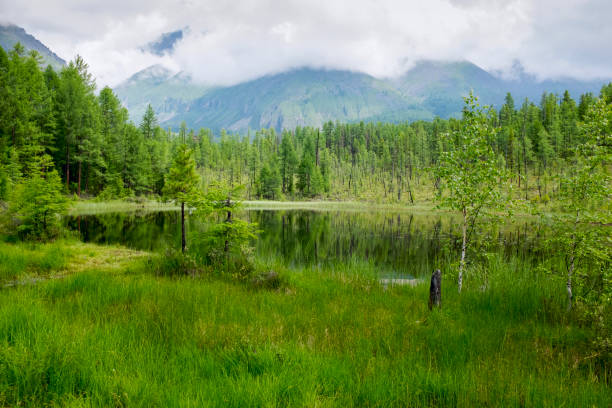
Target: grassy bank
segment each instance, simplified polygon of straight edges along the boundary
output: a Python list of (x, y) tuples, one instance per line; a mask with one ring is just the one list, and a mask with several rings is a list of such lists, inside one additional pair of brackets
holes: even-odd
[[(356, 201), (276, 201), (262, 200), (260, 201), (243, 201), (244, 207), (249, 209), (276, 210), (297, 210), (301, 209), (308, 210), (331, 211), (336, 210), (365, 212), (374, 210), (393, 211), (424, 212), (430, 212), (434, 210), (434, 204), (421, 203), (416, 205), (394, 204), (381, 204)], [(180, 209), (181, 208), (171, 203), (164, 203), (152, 200), (143, 199), (138, 201), (131, 201), (119, 200), (105, 201), (81, 200), (75, 201), (69, 212), (70, 215), (80, 215), (99, 214), (115, 212), (158, 211), (171, 211)]]
[[(306, 269), (289, 271), (275, 266), (289, 282), (279, 290), (267, 291), (213, 277), (167, 279), (152, 275), (152, 261), (145, 254), (114, 247), (59, 243), (44, 248), (64, 253), (63, 261), (48, 267), (43, 263), (29, 265), (29, 273), (66, 271), (65, 277), (0, 289), (0, 405), (131, 406), (470, 406), (609, 406), (612, 402), (607, 368), (599, 361), (588, 358), (589, 328), (578, 327), (564, 311), (561, 283), (534, 277), (519, 263), (491, 265), (490, 288), (483, 293), (474, 285), (459, 296), (449, 278), (444, 281), (442, 309), (431, 312), (427, 309), (428, 286), (384, 288), (373, 279), (374, 271), (367, 265), (349, 265), (331, 270)], [(31, 248), (2, 243), (2, 253), (23, 253), (26, 258)]]
[(275, 201), (263, 200), (261, 201), (244, 201), (244, 207), (250, 209), (273, 210), (302, 210), (325, 211), (349, 211), (362, 212), (381, 211), (400, 212), (423, 213), (429, 213), (436, 211), (435, 206), (431, 203), (421, 203), (413, 205), (399, 204), (389, 204), (369, 202), (351, 201)]
[(135, 201), (118, 200), (106, 201), (82, 200), (75, 201), (69, 209), (69, 215), (88, 215), (109, 213), (116, 212), (160, 211), (171, 211), (179, 209), (181, 208), (171, 203), (165, 203), (157, 201), (145, 199)]
[(117, 246), (101, 246), (72, 240), (41, 244), (31, 243), (10, 244), (6, 243), (0, 243), (0, 286), (23, 284), (71, 274), (81, 271), (95, 269), (103, 271), (116, 270), (121, 270), (133, 263), (134, 260), (150, 255), (149, 254)]
[[(380, 203), (365, 201), (284, 201), (260, 200), (256, 201), (243, 201), (244, 209), (265, 210), (300, 210), (323, 211), (368, 212), (394, 212), (399, 213), (403, 212), (415, 214), (431, 214), (435, 213), (446, 214), (452, 214), (451, 210), (436, 208), (435, 202), (425, 201), (414, 204), (386, 203)], [(124, 212), (123, 213), (161, 211), (178, 211), (180, 207), (172, 203), (167, 203), (146, 199), (136, 201), (116, 200), (106, 201), (78, 200), (73, 203), (69, 209), (68, 214), (72, 216)], [(529, 208), (525, 207), (518, 207), (513, 210), (513, 215), (524, 219), (534, 217)], [(560, 212), (559, 209), (551, 206), (539, 205), (538, 210), (544, 213), (551, 213)]]

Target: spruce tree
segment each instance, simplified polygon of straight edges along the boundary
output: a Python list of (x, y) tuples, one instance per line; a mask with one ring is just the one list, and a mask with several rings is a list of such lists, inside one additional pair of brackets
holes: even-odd
[(198, 199), (200, 178), (196, 170), (196, 164), (194, 159), (192, 150), (189, 149), (186, 144), (181, 144), (178, 149), (175, 156), (166, 178), (163, 193), (166, 198), (180, 204), (181, 208), (181, 249), (184, 254), (186, 247), (185, 214), (185, 204), (195, 203)]

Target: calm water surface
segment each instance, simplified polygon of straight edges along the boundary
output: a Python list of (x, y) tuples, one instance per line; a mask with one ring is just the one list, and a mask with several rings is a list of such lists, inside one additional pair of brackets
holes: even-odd
[[(281, 258), (289, 266), (329, 264), (354, 260), (371, 262), (381, 269), (381, 273), (406, 274), (417, 276), (430, 273), (435, 267), (450, 260), (456, 260), (459, 253), (461, 228), (457, 221), (446, 215), (429, 215), (378, 211), (369, 212), (293, 210), (244, 210), (239, 217), (258, 223), (261, 232), (255, 245), (258, 256)], [(67, 226), (78, 233), (85, 242), (120, 244), (136, 249), (149, 250), (162, 250), (180, 245), (180, 213), (172, 211), (140, 213), (116, 213), (67, 217)], [(474, 233), (485, 245), (486, 251), (502, 253), (506, 256), (513, 254), (536, 259), (539, 255), (533, 248), (539, 236), (528, 223), (506, 227), (502, 230), (493, 229), (485, 223), (485, 229)], [(191, 216), (187, 221), (188, 239), (204, 229), (205, 223)]]

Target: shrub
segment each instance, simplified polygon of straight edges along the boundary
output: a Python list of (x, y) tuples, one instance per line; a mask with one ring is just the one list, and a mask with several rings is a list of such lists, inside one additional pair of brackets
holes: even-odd
[(29, 165), (31, 176), (16, 185), (9, 202), (9, 229), (15, 229), (21, 239), (36, 240), (46, 240), (56, 238), (62, 230), (61, 216), (67, 209), (67, 199), (62, 193), (62, 184), (57, 171), (53, 169), (51, 158), (45, 155), (34, 159)]
[(150, 259), (149, 261), (155, 274), (159, 276), (183, 276), (187, 275), (194, 276), (198, 275), (202, 270), (194, 259), (189, 255), (176, 250), (167, 250), (164, 255)]

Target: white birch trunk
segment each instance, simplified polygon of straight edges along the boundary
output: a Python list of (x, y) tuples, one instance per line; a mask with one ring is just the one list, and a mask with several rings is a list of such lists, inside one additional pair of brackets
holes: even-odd
[[(568, 299), (568, 303), (567, 310), (571, 310), (572, 306), (573, 295), (572, 290), (572, 277), (575, 266), (576, 237), (572, 233), (572, 250), (570, 260), (570, 264), (568, 269), (568, 273), (566, 287)], [(578, 228), (579, 216), (579, 211), (576, 212), (575, 227), (573, 228)]]
[(460, 264), (458, 279), (458, 288), (459, 294), (462, 289), (463, 273), (465, 265), (466, 246), (467, 232), (467, 212), (464, 208), (463, 213), (462, 238), (462, 250)]
[(568, 270), (568, 274), (566, 286), (568, 299), (568, 305), (567, 307), (568, 311), (571, 310), (572, 306), (573, 293), (572, 292), (572, 276), (574, 268), (574, 256), (573, 253), (570, 259), (570, 265)]

